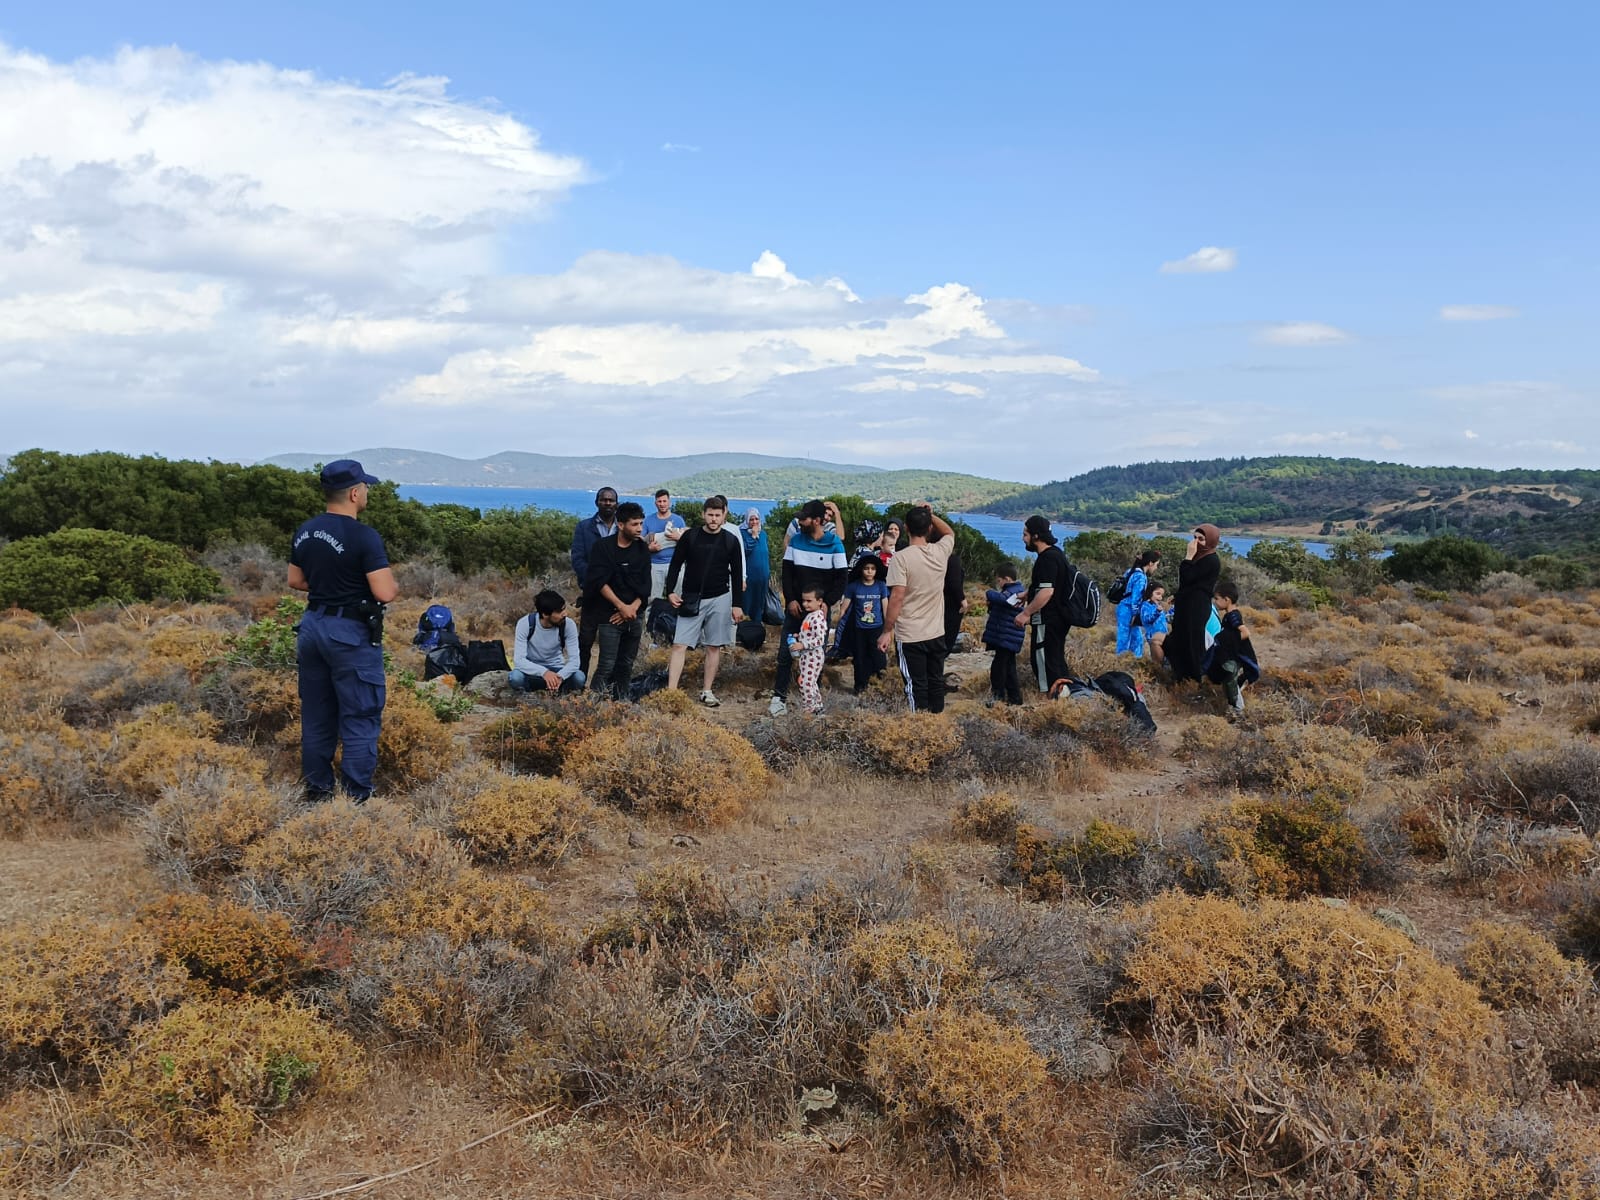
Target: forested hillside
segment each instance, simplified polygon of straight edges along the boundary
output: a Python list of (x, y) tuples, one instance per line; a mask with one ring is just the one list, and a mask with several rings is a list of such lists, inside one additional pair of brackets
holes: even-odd
[[(263, 464), (301, 471), (314, 469), (324, 462), (347, 456), (361, 461), (368, 471), (401, 485), (487, 486), (565, 489), (591, 489), (610, 485), (625, 493), (649, 493), (668, 480), (701, 472), (740, 469), (761, 472), (793, 466), (835, 480), (840, 474), (854, 476), (876, 473), (877, 467), (750, 453), (720, 452), (670, 457), (607, 454), (562, 456), (508, 450), (482, 459), (464, 459), (428, 451), (392, 448), (370, 448), (352, 451), (282, 454), (266, 459)], [(828, 490), (840, 491), (835, 482)], [(746, 493), (766, 497), (769, 493)]]
[(1025, 485), (959, 473), (924, 470), (875, 471), (858, 474), (839, 474), (814, 466), (771, 469), (724, 469), (707, 471), (671, 480), (666, 484), (676, 495), (701, 496), (713, 494), (783, 500), (805, 499), (833, 495), (858, 495), (876, 504), (924, 498), (942, 510), (961, 511), (985, 510), (1025, 489)]
[(1496, 470), (1453, 467), (1420, 467), (1355, 459), (1280, 456), (1179, 462), (1155, 462), (1103, 468), (1016, 494), (993, 507), (1002, 515), (1023, 516), (1036, 511), (1074, 523), (1095, 526), (1179, 528), (1203, 520), (1234, 528), (1285, 525), (1321, 527), (1326, 534), (1358, 526), (1378, 532), (1431, 533), (1454, 530), (1486, 533), (1508, 523), (1525, 523), (1546, 513), (1567, 513), (1600, 501), (1600, 470)]

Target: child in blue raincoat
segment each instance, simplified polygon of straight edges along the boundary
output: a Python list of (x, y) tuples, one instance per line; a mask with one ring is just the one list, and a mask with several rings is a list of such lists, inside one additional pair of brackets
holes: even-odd
[(1139, 620), (1140, 611), (1150, 584), (1150, 577), (1160, 560), (1160, 554), (1153, 550), (1146, 550), (1139, 555), (1122, 580), (1123, 594), (1116, 607), (1117, 632), (1116, 637), (1116, 654), (1130, 653), (1138, 659), (1144, 656), (1145, 634)]

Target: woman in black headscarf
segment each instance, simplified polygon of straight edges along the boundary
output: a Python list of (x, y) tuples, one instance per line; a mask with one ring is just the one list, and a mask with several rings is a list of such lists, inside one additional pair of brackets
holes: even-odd
[(1178, 590), (1170, 629), (1163, 648), (1175, 682), (1187, 679), (1200, 680), (1205, 654), (1205, 631), (1212, 609), (1213, 596), (1220, 574), (1220, 560), (1216, 552), (1220, 542), (1220, 531), (1216, 525), (1202, 524), (1195, 527), (1178, 572)]

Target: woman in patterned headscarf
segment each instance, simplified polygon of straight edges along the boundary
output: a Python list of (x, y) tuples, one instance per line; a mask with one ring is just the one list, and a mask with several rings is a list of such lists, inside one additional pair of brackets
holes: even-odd
[(1213, 524), (1196, 525), (1186, 548), (1185, 558), (1178, 569), (1178, 589), (1171, 626), (1163, 647), (1174, 681), (1201, 679), (1206, 647), (1205, 640), (1206, 625), (1211, 615), (1213, 596), (1220, 574), (1220, 559), (1216, 552), (1220, 542), (1220, 530)]

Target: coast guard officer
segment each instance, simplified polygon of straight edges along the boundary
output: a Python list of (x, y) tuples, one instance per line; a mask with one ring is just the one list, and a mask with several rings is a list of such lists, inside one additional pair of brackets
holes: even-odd
[(370, 798), (386, 689), (381, 645), (383, 605), (395, 599), (398, 591), (380, 535), (356, 519), (368, 502), (369, 485), (380, 482), (353, 459), (330, 462), (320, 472), (327, 511), (303, 523), (294, 534), (288, 570), (288, 586), (308, 593), (308, 606), (298, 632), (297, 648), (303, 781), (307, 801), (331, 800), (335, 785), (332, 763), (336, 743), (344, 744), (340, 772), (343, 790), (358, 803)]

